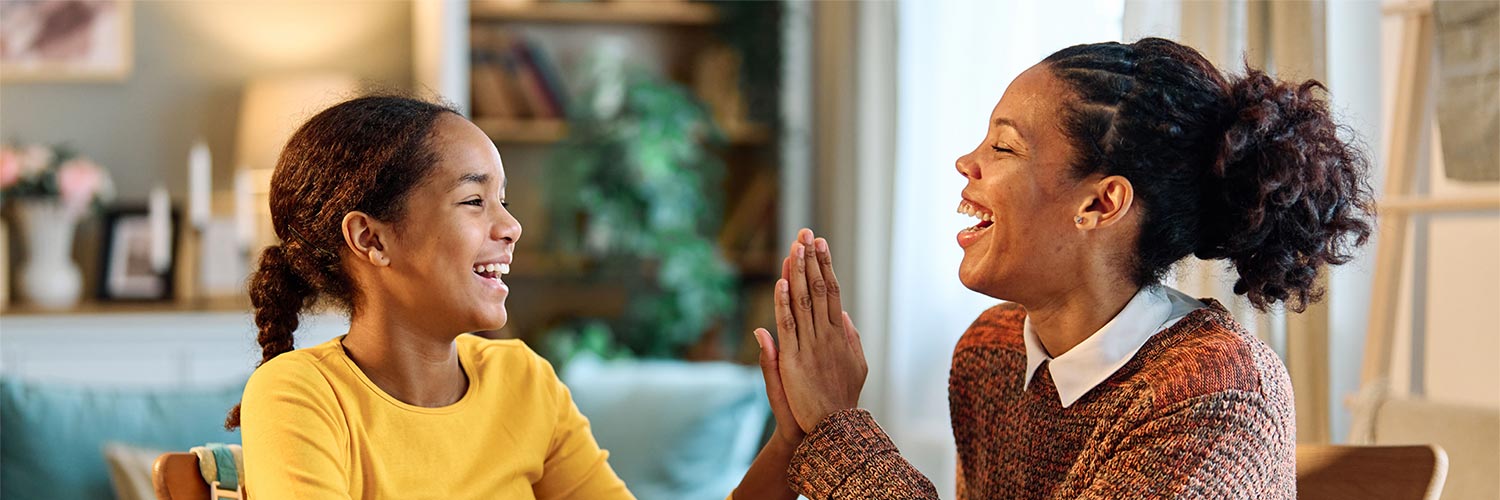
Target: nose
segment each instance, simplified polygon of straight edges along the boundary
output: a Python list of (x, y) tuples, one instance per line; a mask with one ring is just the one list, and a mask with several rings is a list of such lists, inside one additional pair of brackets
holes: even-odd
[(514, 244), (520, 237), (522, 233), (522, 227), (518, 220), (509, 211), (498, 203), (495, 203), (497, 216), (495, 221), (491, 228), (491, 238), (508, 242)]
[(981, 178), (981, 170), (977, 164), (973, 161), (973, 154), (971, 153), (958, 158), (955, 163), (955, 167), (959, 174), (971, 180), (976, 180)]

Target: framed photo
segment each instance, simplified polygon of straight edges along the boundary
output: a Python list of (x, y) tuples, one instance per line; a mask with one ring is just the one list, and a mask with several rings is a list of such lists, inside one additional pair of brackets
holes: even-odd
[(0, 0), (0, 81), (14, 82), (99, 81), (119, 81), (128, 77), (132, 66), (132, 0)]
[(103, 240), (98, 297), (104, 300), (167, 300), (173, 297), (174, 274), (176, 255), (176, 235), (179, 224), (179, 212), (175, 209), (170, 210), (170, 216), (164, 218), (170, 222), (154, 221), (145, 207), (124, 207), (108, 209), (103, 216)]

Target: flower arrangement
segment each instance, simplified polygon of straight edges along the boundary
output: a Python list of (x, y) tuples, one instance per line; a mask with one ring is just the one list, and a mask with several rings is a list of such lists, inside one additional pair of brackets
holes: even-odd
[(34, 145), (0, 145), (0, 197), (23, 199), (57, 199), (73, 216), (78, 216), (112, 198), (114, 193), (112, 180), (107, 172), (95, 162), (65, 145), (52, 146)]

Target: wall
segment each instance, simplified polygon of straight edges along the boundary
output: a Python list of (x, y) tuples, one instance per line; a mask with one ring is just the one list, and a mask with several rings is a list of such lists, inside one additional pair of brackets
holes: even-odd
[(241, 88), (247, 79), (263, 75), (317, 71), (345, 72), (382, 87), (407, 88), (412, 79), (411, 4), (405, 1), (269, 0), (216, 0), (208, 1), (134, 1), (134, 66), (126, 81), (102, 83), (19, 83), (0, 86), (0, 139), (34, 142), (69, 142), (112, 172), (121, 201), (143, 200), (153, 185), (164, 182), (179, 204), (185, 202), (187, 151), (196, 137), (205, 137), (215, 157), (215, 186), (228, 187), (233, 175), (231, 163)]

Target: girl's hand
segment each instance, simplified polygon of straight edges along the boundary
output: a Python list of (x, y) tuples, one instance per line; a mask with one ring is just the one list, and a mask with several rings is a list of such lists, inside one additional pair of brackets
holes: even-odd
[[(811, 230), (803, 229), (783, 265), (783, 278), (777, 282), (775, 304), (779, 344), (775, 364), (780, 376), (777, 381), (792, 416), (802, 432), (810, 432), (828, 415), (840, 410), (856, 407), (868, 371), (858, 331), (841, 305), (840, 287), (832, 269), (831, 256), (826, 240), (815, 238)], [(764, 347), (768, 342), (761, 339), (763, 372), (767, 366)], [(757, 338), (769, 335), (762, 329), (757, 331)], [(771, 391), (771, 376), (767, 373), (768, 391)], [(783, 415), (777, 414), (779, 426)]]

